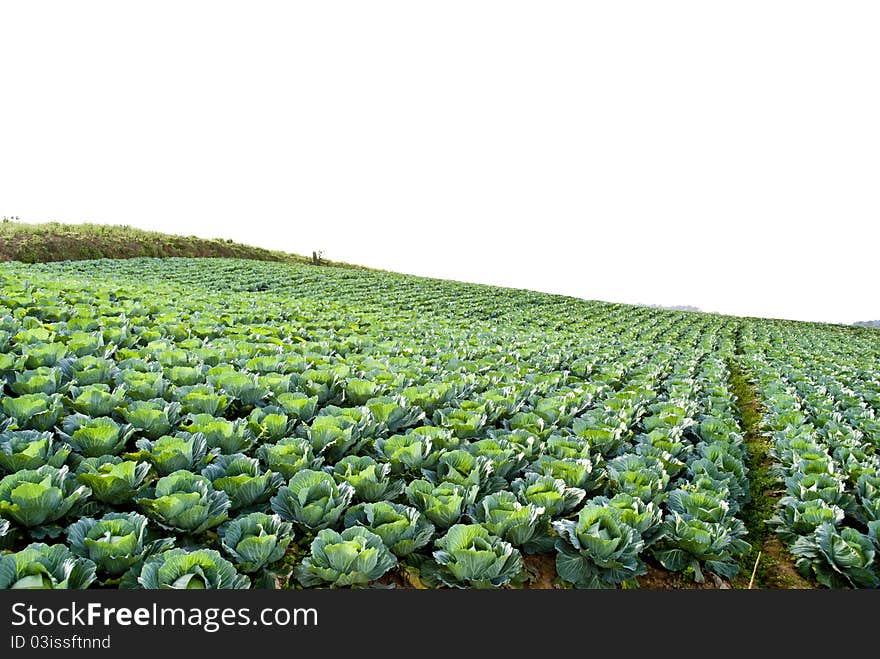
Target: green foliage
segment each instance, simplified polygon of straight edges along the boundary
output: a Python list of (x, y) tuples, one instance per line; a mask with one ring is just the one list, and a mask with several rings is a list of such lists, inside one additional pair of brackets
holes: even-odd
[(230, 504), (229, 498), (225, 492), (215, 490), (207, 478), (184, 470), (179, 470), (158, 480), (152, 492), (147, 492), (136, 501), (147, 515), (162, 527), (174, 531), (197, 534), (219, 525), (226, 520)]
[(436, 485), (426, 480), (418, 479), (411, 482), (406, 488), (406, 496), (409, 503), (417, 509), (438, 527), (445, 529), (450, 527), (461, 519), (468, 507), (475, 502), (480, 489), (476, 485), (468, 487), (447, 481)]
[(0, 407), (7, 417), (14, 419), (18, 428), (24, 430), (48, 431), (58, 422), (64, 412), (60, 394), (31, 393), (15, 397), (3, 397), (0, 401)]
[(59, 436), (72, 447), (74, 451), (83, 456), (89, 458), (120, 454), (125, 450), (128, 440), (135, 431), (131, 426), (121, 425), (107, 417), (98, 417), (93, 419), (84, 415), (77, 414), (66, 418), (63, 425), (65, 432), (58, 432)]
[(231, 520), (219, 528), (223, 548), (233, 561), (238, 569), (245, 573), (257, 572), (282, 559), (294, 535), (291, 523), (282, 521), (278, 515), (268, 515), (264, 513), (254, 512)]
[(32, 543), (19, 552), (0, 556), (0, 589), (42, 590), (85, 589), (95, 580), (95, 564), (90, 560), (74, 556), (67, 547), (61, 544), (49, 545), (41, 543)]
[(234, 511), (250, 506), (267, 502), (273, 496), (284, 481), (282, 476), (270, 471), (262, 472), (258, 460), (241, 454), (216, 456), (209, 465), (202, 471), (202, 475), (209, 479), (215, 489), (226, 493), (230, 500), (230, 509)]
[[(218, 259), (129, 260), (0, 265), (0, 473), (14, 479), (0, 482), (3, 546), (14, 548), (87, 519), (112, 530), (93, 540), (103, 586), (139, 584), (146, 560), (117, 573), (134, 554), (117, 551), (144, 537), (143, 557), (154, 540), (173, 534), (186, 550), (221, 550), (260, 587), (287, 584), (309, 541), (322, 529), (362, 528), (374, 533), (391, 553), (407, 559), (406, 579), (419, 575), (426, 584), (486, 585), (475, 563), (495, 564), (499, 542), (544, 555), (558, 545), (560, 572), (574, 585), (630, 587), (648, 555), (699, 579), (705, 571), (730, 579), (736, 562), (751, 569), (755, 556), (744, 556), (744, 518), (758, 548), (776, 491), (786, 490), (772, 522), (784, 542), (797, 545), (803, 571), (829, 584), (864, 587), (876, 573), (880, 389), (870, 368), (877, 358), (876, 340), (837, 328), (670, 312), (380, 273)], [(482, 529), (490, 537), (476, 536), (438, 563), (427, 544), (456, 525)], [(213, 558), (155, 583), (202, 586)], [(145, 530), (124, 522), (108, 516), (139, 514), (146, 516)], [(344, 583), (347, 569), (314, 585)], [(741, 395), (747, 378), (758, 398)], [(579, 528), (585, 510), (596, 517)], [(43, 469), (36, 483), (26, 475)]]
[(623, 522), (621, 512), (618, 508), (611, 506), (588, 504), (581, 509), (576, 520), (560, 520), (553, 523), (554, 530), (558, 533), (556, 566), (559, 576), (579, 588), (607, 588), (616, 586), (645, 572), (645, 566), (639, 556), (643, 548), (643, 542), (637, 530)]
[(795, 556), (798, 570), (805, 576), (813, 576), (823, 585), (829, 588), (854, 587), (877, 588), (880, 584), (880, 579), (873, 565), (877, 550), (870, 537), (851, 527), (836, 528), (832, 523), (822, 523), (812, 535), (799, 537), (792, 547), (792, 552)]
[(320, 530), (311, 545), (311, 552), (295, 570), (295, 574), (299, 582), (305, 586), (324, 584), (332, 587), (363, 586), (379, 578), (397, 564), (396, 558), (383, 544), (382, 538), (361, 526), (354, 526), (339, 533), (331, 529)]
[(200, 433), (192, 434), (182, 432), (172, 436), (162, 436), (155, 440), (141, 439), (136, 441), (137, 452), (126, 454), (126, 458), (130, 460), (149, 462), (159, 475), (165, 476), (180, 470), (197, 470), (205, 459), (207, 447), (207, 443), (204, 435)]
[(173, 543), (173, 539), (162, 539), (147, 543), (147, 518), (136, 513), (108, 513), (99, 519), (83, 517), (67, 528), (68, 543), (74, 555), (91, 560), (96, 565), (98, 570), (112, 577), (120, 576), (137, 563), (157, 552), (169, 548)]
[(257, 451), (257, 455), (262, 462), (270, 470), (280, 474), (284, 478), (288, 480), (301, 470), (315, 470), (320, 468), (323, 463), (323, 457), (315, 456), (311, 445), (306, 439), (294, 437), (287, 437), (274, 444), (263, 444)]
[(347, 456), (336, 463), (333, 469), (333, 475), (338, 483), (347, 483), (354, 488), (356, 497), (362, 502), (374, 502), (382, 500), (393, 500), (402, 493), (405, 484), (403, 480), (390, 479), (391, 465), (387, 463), (379, 463), (367, 456)]
[(25, 527), (37, 527), (62, 519), (80, 501), (88, 497), (92, 493), (87, 486), (79, 484), (66, 466), (59, 468), (46, 465), (35, 470), (22, 470), (6, 476), (0, 482), (0, 516)]
[(346, 482), (336, 483), (333, 477), (325, 472), (305, 469), (296, 473), (285, 486), (281, 487), (278, 492), (271, 500), (271, 509), (286, 521), (294, 522), (302, 528), (309, 530), (318, 530), (336, 526), (354, 494), (354, 488)]
[(482, 498), (476, 505), (472, 506), (469, 515), (473, 521), (481, 525), (492, 535), (497, 536), (517, 547), (524, 545), (540, 532), (539, 521), (545, 512), (544, 508), (531, 504), (522, 504), (512, 492), (503, 491)]
[(30, 430), (23, 431), (10, 431), (0, 434), (0, 470), (4, 471), (9, 474), (24, 470), (33, 470), (46, 465), (59, 468), (65, 464), (71, 450), (55, 439), (53, 433)]
[(215, 550), (201, 549), (190, 551), (183, 549), (173, 549), (154, 555), (146, 560), (137, 575), (129, 573), (123, 581), (123, 586), (128, 588), (197, 590), (216, 589), (249, 589), (251, 584), (247, 576), (237, 573), (234, 566)]
[(483, 589), (500, 587), (508, 583), (522, 572), (522, 561), (520, 552), (509, 543), (491, 534), (481, 525), (456, 524), (452, 526), (444, 536), (435, 541), (436, 551), (432, 554), (439, 567), (438, 576), (446, 585), (459, 588), (466, 587)]
[(104, 456), (96, 458), (83, 459), (78, 466), (76, 472), (77, 480), (91, 489), (93, 498), (104, 503), (112, 505), (122, 505), (134, 499), (141, 491), (150, 472), (151, 468), (149, 463), (132, 461), (113, 456)]
[(380, 502), (359, 504), (348, 509), (345, 514), (344, 523), (345, 527), (362, 526), (380, 537), (387, 548), (397, 556), (402, 558), (427, 545), (435, 533), (435, 526), (418, 512), (415, 508), (401, 504), (379, 501)]

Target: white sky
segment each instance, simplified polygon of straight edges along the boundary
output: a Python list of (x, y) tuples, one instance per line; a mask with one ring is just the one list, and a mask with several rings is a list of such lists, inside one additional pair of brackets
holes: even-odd
[(304, 254), (322, 248), (328, 258), (412, 273), (521, 287), (614, 301), (689, 305), (730, 313), (846, 322), (880, 318), (878, 262), (880, 199), (880, 2), (747, 1), (717, 2), (384, 1), (326, 2), (0, 2), (0, 213), (30, 221), (103, 222), (241, 241)]

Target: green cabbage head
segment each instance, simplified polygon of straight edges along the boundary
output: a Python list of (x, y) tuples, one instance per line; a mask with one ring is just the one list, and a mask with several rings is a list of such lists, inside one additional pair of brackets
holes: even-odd
[(404, 486), (404, 481), (389, 478), (391, 467), (388, 463), (379, 463), (367, 456), (358, 456), (350, 455), (337, 462), (333, 470), (333, 474), (338, 483), (346, 482), (354, 488), (357, 498), (365, 502), (374, 502), (382, 500), (392, 500), (402, 493)]
[(254, 573), (283, 558), (289, 544), (294, 536), (292, 525), (284, 521), (277, 515), (268, 515), (256, 512), (233, 519), (219, 528), (223, 548), (242, 572)]
[[(874, 566), (877, 551), (870, 537), (853, 528), (845, 526), (837, 529), (832, 523), (823, 523), (818, 527), (813, 535), (799, 538), (791, 548), (792, 553), (796, 558), (796, 566), (803, 576), (814, 576), (819, 583), (830, 588), (856, 587), (861, 588), (878, 588), (880, 581)], [(871, 531), (876, 533), (876, 527), (872, 526)]]
[(294, 522), (306, 529), (317, 530), (335, 526), (354, 495), (354, 489), (347, 483), (343, 482), (337, 485), (332, 476), (324, 471), (303, 470), (298, 472), (292, 477), (287, 485), (280, 488), (278, 494), (271, 499), (271, 508), (284, 520)]
[(540, 530), (539, 521), (544, 513), (544, 508), (531, 504), (523, 504), (517, 499), (516, 495), (509, 491), (503, 491), (483, 497), (476, 505), (471, 507), (470, 516), (475, 522), (481, 525), (491, 534), (499, 537), (515, 546), (520, 547), (531, 540)]
[(28, 469), (37, 469), (45, 465), (60, 468), (65, 462), (70, 453), (70, 449), (54, 439), (52, 432), (40, 432), (32, 430), (23, 431), (8, 431), (0, 434), (0, 470), (10, 473)]
[(107, 513), (100, 520), (88, 517), (81, 518), (67, 529), (68, 543), (73, 553), (83, 558), (87, 558), (94, 562), (100, 571), (112, 577), (118, 577), (144, 558), (158, 551), (169, 548), (174, 540), (164, 539), (151, 543), (146, 541), (148, 519), (142, 515), (135, 513)]
[(98, 457), (106, 455), (117, 455), (125, 449), (128, 438), (133, 434), (134, 429), (127, 425), (121, 426), (108, 417), (99, 417), (92, 419), (83, 415), (78, 414), (65, 418), (64, 423), (65, 432), (59, 432), (60, 437), (73, 447), (75, 451), (85, 457)]
[(24, 590), (49, 589), (86, 589), (95, 579), (95, 564), (90, 560), (74, 556), (63, 544), (48, 545), (41, 543), (33, 543), (21, 551), (0, 557), (0, 589), (20, 589)]
[(76, 503), (88, 497), (91, 491), (87, 486), (79, 484), (65, 465), (59, 469), (49, 466), (45, 466), (35, 470), (23, 470), (7, 476), (0, 481), (0, 517), (6, 518), (26, 527), (35, 527), (56, 521), (65, 516)]
[(150, 589), (180, 589), (184, 590), (231, 589), (250, 589), (250, 581), (247, 576), (238, 573), (232, 563), (223, 558), (217, 550), (203, 549), (189, 551), (177, 548), (169, 550), (155, 555), (146, 560), (135, 580), (128, 576), (123, 585), (128, 587)]
[(349, 509), (345, 515), (344, 523), (345, 527), (361, 526), (378, 535), (389, 550), (399, 557), (404, 557), (428, 544), (433, 536), (435, 529), (433, 524), (413, 507), (385, 501), (360, 504)]
[(315, 456), (311, 445), (307, 439), (295, 437), (287, 437), (274, 444), (263, 444), (257, 451), (256, 455), (268, 469), (280, 474), (286, 479), (290, 479), (299, 471), (306, 469), (318, 470), (323, 463), (323, 457)]
[(397, 564), (395, 556), (387, 549), (379, 536), (360, 526), (356, 526), (346, 529), (341, 533), (328, 529), (321, 530), (311, 544), (311, 552), (295, 570), (296, 579), (305, 587), (323, 584), (332, 587), (358, 586), (367, 584), (381, 577)]
[(245, 507), (267, 502), (284, 480), (281, 476), (270, 471), (262, 473), (257, 458), (250, 458), (242, 454), (217, 456), (201, 473), (212, 482), (215, 489), (225, 491), (231, 502), (231, 510), (237, 510)]
[(181, 469), (158, 480), (152, 496), (142, 497), (137, 501), (147, 515), (165, 528), (186, 533), (199, 533), (219, 525), (226, 520), (230, 504), (229, 498), (225, 492), (215, 490), (207, 478)]
[(446, 481), (435, 485), (426, 480), (420, 479), (411, 482), (406, 488), (407, 500), (439, 528), (448, 528), (460, 520), (469, 506), (475, 502), (479, 492), (479, 486), (467, 487)]
[(115, 456), (103, 456), (95, 458), (88, 458), (81, 461), (76, 471), (76, 476), (79, 481), (91, 488), (93, 498), (104, 503), (115, 505), (121, 505), (127, 503), (139, 494), (151, 469), (151, 464), (144, 462), (136, 462), (122, 459)]
[(452, 587), (485, 589), (498, 587), (508, 583), (522, 572), (522, 561), (520, 552), (509, 543), (491, 534), (482, 525), (454, 524), (443, 537), (434, 542), (438, 549), (432, 553), (439, 568), (437, 575), (445, 584)]
[(613, 506), (590, 503), (581, 509), (576, 520), (558, 520), (553, 522), (553, 527), (559, 536), (556, 544), (557, 552), (556, 566), (559, 576), (579, 588), (612, 588), (620, 583), (645, 573), (645, 567), (639, 556), (644, 544), (638, 532), (621, 520), (621, 510)]
[(205, 457), (207, 448), (205, 436), (200, 433), (191, 434), (185, 433), (178, 433), (174, 436), (162, 436), (155, 440), (141, 439), (135, 443), (139, 451), (135, 453), (126, 454), (127, 458), (151, 463), (159, 475), (166, 476), (176, 471), (197, 469)]

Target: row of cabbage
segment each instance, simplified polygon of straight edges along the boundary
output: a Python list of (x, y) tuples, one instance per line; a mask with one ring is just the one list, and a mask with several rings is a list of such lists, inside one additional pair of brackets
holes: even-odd
[[(826, 586), (876, 588), (880, 583), (880, 464), (880, 425), (876, 410), (877, 371), (870, 377), (865, 365), (874, 362), (874, 346), (828, 359), (829, 350), (822, 351), (813, 343), (818, 339), (794, 332), (778, 324), (767, 323), (751, 327), (745, 335), (749, 365), (766, 408), (764, 423), (771, 435), (777, 473), (785, 488), (785, 495), (779, 502), (778, 512), (770, 521), (783, 541), (789, 545), (800, 572)], [(854, 389), (840, 381), (840, 375), (848, 373), (860, 373)]]
[[(298, 584), (339, 586), (372, 583), (401, 563), (418, 572), (425, 582), (467, 587), (493, 587), (525, 579), (522, 554), (556, 552), (559, 576), (580, 587), (611, 587), (644, 574), (646, 558), (703, 579), (702, 569), (730, 578), (746, 545), (736, 514), (748, 496), (742, 442), (725, 364), (732, 353), (732, 325), (721, 319), (588, 303), (572, 309), (554, 304), (550, 316), (535, 304), (541, 296), (453, 286), (404, 278), (407, 300), (391, 300), (369, 275), (292, 269), (299, 281), (291, 287), (290, 266), (215, 262), (147, 261), (8, 267), (0, 303), (7, 311), (0, 321), (1, 424), (0, 531), (17, 551), (2, 558), (0, 587), (83, 587), (93, 583), (126, 587), (239, 587), (282, 583), (292, 562)], [(357, 302), (346, 291), (356, 282)]]

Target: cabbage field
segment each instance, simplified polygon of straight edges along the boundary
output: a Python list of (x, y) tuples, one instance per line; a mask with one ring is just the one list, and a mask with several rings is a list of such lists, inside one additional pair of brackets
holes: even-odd
[[(486, 588), (533, 586), (538, 572), (549, 565), (554, 586), (583, 588), (639, 587), (645, 575), (678, 574), (685, 582), (726, 585), (750, 577), (756, 548), (746, 523), (758, 497), (771, 497), (773, 514), (762, 521), (782, 543), (784, 556), (812, 586), (874, 588), (880, 583), (880, 331), (677, 312), (360, 270), (227, 259), (129, 259), (0, 266), (0, 588), (277, 588), (375, 586)], [(750, 481), (753, 443), (763, 442), (773, 486), (764, 492)], [(747, 382), (762, 419), (754, 428), (745, 423), (737, 377)]]

